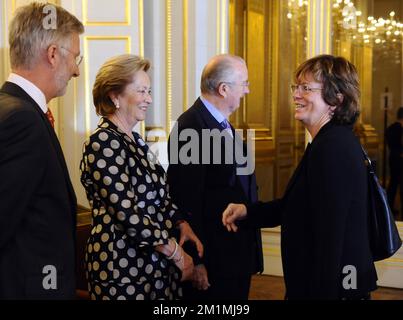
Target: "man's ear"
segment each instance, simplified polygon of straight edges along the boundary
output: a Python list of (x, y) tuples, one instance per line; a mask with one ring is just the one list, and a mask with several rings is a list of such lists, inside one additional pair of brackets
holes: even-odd
[(47, 59), (48, 63), (52, 65), (54, 67), (56, 65), (57, 57), (56, 57), (58, 53), (58, 47), (54, 44), (53, 44), (49, 46), (47, 50)]
[(225, 98), (226, 97), (227, 97), (228, 88), (229, 88), (227, 84), (225, 82), (221, 82), (218, 87), (217, 90), (219, 94), (220, 95)]

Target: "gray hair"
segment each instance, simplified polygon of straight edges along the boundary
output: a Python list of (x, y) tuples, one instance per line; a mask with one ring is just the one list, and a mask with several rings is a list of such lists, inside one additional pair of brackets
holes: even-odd
[[(61, 7), (54, 4), (33, 2), (17, 9), (14, 17), (10, 23), (9, 33), (10, 55), (11, 68), (22, 68), (31, 69), (37, 61), (40, 56), (42, 51), (47, 49), (52, 44), (58, 44), (62, 45), (69, 41), (69, 37), (74, 33), (81, 34), (84, 32), (84, 26), (77, 18)], [(55, 12), (54, 27), (47, 28), (46, 23), (49, 7)]]
[(227, 54), (222, 54), (216, 56), (212, 58), (204, 68), (202, 73), (201, 80), (201, 84), (200, 88), (202, 93), (207, 93), (214, 94), (216, 91), (220, 83), (225, 82), (229, 82), (234, 81), (234, 77), (236, 76), (236, 72), (234, 70), (234, 64), (239, 63), (247, 65), (241, 57), (233, 55)]

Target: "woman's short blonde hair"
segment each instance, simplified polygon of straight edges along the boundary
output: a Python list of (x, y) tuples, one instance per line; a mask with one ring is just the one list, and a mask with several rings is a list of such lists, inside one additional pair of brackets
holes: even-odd
[(141, 71), (147, 72), (150, 67), (150, 61), (135, 55), (128, 54), (124, 54), (109, 59), (102, 65), (97, 74), (93, 88), (93, 102), (95, 106), (97, 115), (104, 116), (113, 114), (116, 110), (116, 107), (110, 97), (111, 93), (119, 94), (123, 92), (126, 86), (131, 83), (136, 72)]

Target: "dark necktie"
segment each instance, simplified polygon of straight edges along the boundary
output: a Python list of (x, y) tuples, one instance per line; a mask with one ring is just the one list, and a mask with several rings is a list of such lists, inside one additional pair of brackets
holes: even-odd
[(225, 119), (220, 123), (221, 127), (225, 130), (226, 129), (230, 129), (230, 125), (228, 121)]
[(220, 124), (220, 126), (221, 126), (223, 130), (227, 131), (232, 138), (233, 136), (233, 135), (230, 124), (229, 123), (225, 118)]
[(49, 121), (52, 127), (54, 128), (54, 124), (55, 120), (51, 111), (50, 108), (48, 108), (46, 113), (45, 114)]

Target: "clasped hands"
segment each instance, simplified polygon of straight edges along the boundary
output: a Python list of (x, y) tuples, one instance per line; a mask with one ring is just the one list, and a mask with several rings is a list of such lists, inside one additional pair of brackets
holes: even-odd
[(192, 257), (187, 254), (182, 248), (183, 244), (187, 241), (192, 241), (196, 246), (199, 257), (201, 258), (203, 257), (204, 249), (202, 243), (194, 233), (192, 229), (189, 224), (185, 220), (178, 225), (180, 231), (180, 235), (179, 246), (184, 258), (183, 261), (178, 261), (178, 264), (174, 259), (173, 261), (182, 272), (182, 276), (181, 281), (191, 280), (194, 287), (200, 290), (206, 290), (210, 285), (208, 281), (207, 271), (204, 265), (201, 264), (194, 266)]
[[(196, 246), (199, 257), (202, 257), (204, 249), (202, 243), (194, 233), (189, 224), (185, 221), (182, 221), (178, 227), (180, 231), (180, 239), (179, 244), (174, 241), (170, 240), (169, 249), (170, 247), (170, 254), (166, 254), (168, 259), (172, 259), (175, 264), (182, 272), (182, 276), (181, 281), (191, 280), (194, 287), (200, 290), (206, 290), (210, 285), (208, 279), (207, 271), (204, 265), (202, 264), (195, 266), (194, 265), (192, 257), (185, 252), (182, 247), (186, 241), (192, 241)], [(241, 204), (236, 204), (230, 203), (224, 211), (222, 217), (222, 222), (229, 232), (236, 232), (238, 228), (235, 222), (247, 216), (247, 209), (245, 205)]]
[(183, 250), (182, 246), (178, 244), (175, 240), (170, 239), (167, 246), (169, 251), (163, 251), (163, 253), (167, 255), (167, 260), (172, 260), (175, 265), (181, 270), (182, 274), (181, 281), (189, 280), (192, 276), (194, 268), (193, 260), (191, 256), (190, 256)]
[[(237, 232), (238, 228), (235, 223), (238, 220), (245, 218), (247, 214), (247, 209), (245, 205), (241, 204), (236, 204), (230, 203), (224, 211), (222, 217), (222, 222), (229, 232)], [(207, 290), (210, 285), (208, 278), (207, 270), (203, 263), (195, 266), (194, 267), (193, 275), (185, 280), (192, 280), (192, 286), (200, 290)], [(199, 256), (201, 257), (200, 252), (198, 247)], [(182, 241), (182, 232), (181, 234), (181, 239)], [(181, 241), (182, 244), (185, 243)]]
[[(177, 242), (173, 240), (169, 240), (169, 246), (173, 253), (167, 257), (168, 260), (172, 260), (175, 265), (181, 270), (182, 274), (181, 281), (191, 280), (194, 287), (200, 290), (206, 290), (210, 285), (208, 282), (207, 271), (204, 265), (202, 264), (195, 266), (194, 265), (192, 257), (185, 252), (181, 246)], [(199, 255), (203, 252), (199, 251)]]
[[(227, 207), (223, 213), (222, 220), (223, 224), (229, 232), (237, 232), (238, 228), (235, 223), (237, 220), (242, 219), (247, 216), (247, 209), (245, 205), (241, 204), (234, 204), (230, 203)], [(208, 278), (207, 268), (202, 264), (198, 264), (194, 268), (192, 279), (192, 285), (199, 290), (207, 290), (210, 285)]]
[[(202, 243), (199, 239), (195, 234), (190, 226), (186, 221), (182, 221), (178, 226), (180, 233), (180, 237), (179, 244), (175, 243), (177, 247), (174, 248), (171, 255), (173, 257), (167, 257), (172, 259), (175, 264), (182, 272), (182, 276), (181, 281), (191, 280), (193, 278), (194, 270), (193, 258), (184, 251), (182, 247), (186, 241), (190, 241), (194, 243), (196, 247), (198, 254), (200, 258), (203, 256), (204, 250)], [(176, 248), (177, 252), (174, 252)]]
[[(236, 232), (238, 228), (235, 222), (246, 217), (247, 213), (247, 209), (245, 205), (241, 204), (236, 204), (230, 203), (224, 211), (222, 217), (222, 222), (229, 232)], [(194, 265), (193, 274), (186, 273), (186, 279), (184, 273), (183, 274), (182, 281), (187, 280), (192, 280), (192, 285), (199, 290), (207, 290), (210, 285), (208, 278), (207, 270), (203, 263), (195, 266)], [(202, 257), (203, 251), (198, 249), (202, 248), (201, 242), (199, 247), (196, 241), (192, 241), (196, 244), (198, 250), (199, 256)], [(182, 231), (180, 244), (182, 245), (185, 241), (186, 237), (182, 237)], [(183, 227), (191, 229), (189, 225), (185, 225), (182, 222)], [(197, 238), (192, 231), (194, 237), (198, 240)]]

